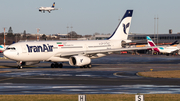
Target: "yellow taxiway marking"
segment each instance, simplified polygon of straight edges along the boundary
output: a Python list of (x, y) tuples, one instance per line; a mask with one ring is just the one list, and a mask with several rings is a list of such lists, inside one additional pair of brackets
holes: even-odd
[(12, 79), (14, 78), (8, 78), (4, 79), (1, 79), (0, 81), (3, 81)]

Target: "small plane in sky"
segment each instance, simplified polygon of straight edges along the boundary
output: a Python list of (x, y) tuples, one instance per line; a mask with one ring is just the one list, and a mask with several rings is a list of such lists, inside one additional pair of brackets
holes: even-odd
[(48, 11), (49, 13), (53, 10), (58, 10), (58, 8), (54, 8), (55, 6), (55, 1), (52, 6), (53, 7), (41, 7), (40, 6), (39, 11), (45, 13), (45, 11)]
[[(168, 55), (174, 52), (176, 52), (180, 49), (177, 47), (171, 45), (173, 45), (178, 42), (176, 41), (169, 46), (160, 46), (156, 48), (152, 48), (152, 50), (160, 53), (164, 53), (164, 54)], [(146, 36), (147, 42), (148, 42), (148, 46), (155, 47), (156, 45), (149, 36)]]
[[(60, 41), (62, 40), (56, 41), (39, 41), (33, 42), (35, 41), (29, 42), (21, 42), (15, 43), (11, 45), (3, 52), (4, 56), (12, 60), (17, 61), (18, 67), (18, 69), (21, 69), (23, 65), (31, 65), (39, 63), (42, 61), (52, 62), (51, 67), (52, 68), (62, 68), (63, 66), (62, 62), (68, 62), (72, 66), (78, 66), (81, 68), (91, 68), (91, 59), (98, 58), (105, 56), (114, 52), (133, 50), (140, 50), (149, 48), (151, 47), (144, 47), (126, 48), (122, 47), (122, 43), (127, 42), (125, 43), (130, 43), (131, 41), (132, 40), (127, 40), (131, 23), (132, 16), (133, 12), (133, 10), (127, 10), (114, 32), (107, 40), (91, 40), (77, 41), (79, 40), (73, 41)], [(62, 63), (57, 63), (60, 62)]]

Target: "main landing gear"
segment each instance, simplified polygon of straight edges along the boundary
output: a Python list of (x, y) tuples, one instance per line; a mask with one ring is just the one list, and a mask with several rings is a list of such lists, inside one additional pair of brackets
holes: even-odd
[(51, 68), (62, 68), (63, 66), (63, 64), (61, 62), (60, 64), (56, 62), (51, 64)]
[[(63, 66), (63, 64), (61, 62), (60, 64), (56, 62), (51, 64), (51, 68), (62, 68)], [(87, 64), (89, 65), (80, 66), (80, 68), (91, 68), (93, 66), (91, 64)]]
[(91, 68), (93, 66), (91, 64), (87, 64), (89, 65), (80, 66), (80, 68)]

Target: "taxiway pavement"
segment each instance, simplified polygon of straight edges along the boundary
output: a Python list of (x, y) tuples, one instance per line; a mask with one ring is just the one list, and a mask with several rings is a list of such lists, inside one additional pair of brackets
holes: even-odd
[(64, 64), (64, 68), (50, 68), (50, 63), (46, 62), (43, 62), (32, 67), (24, 67), (23, 69), (19, 69), (15, 68), (16, 64), (15, 62), (8, 60), (0, 60), (0, 65), (9, 67), (7, 68), (0, 68), (0, 71), (6, 71), (0, 74), (0, 94), (104, 94), (135, 93), (176, 93), (180, 94), (180, 79), (151, 78), (142, 77), (135, 74), (138, 72), (143, 71), (150, 71), (151, 68), (155, 71), (164, 70), (180, 70), (180, 56), (167, 56), (161, 55), (157, 56), (147, 55), (111, 55), (101, 58), (92, 60), (92, 68), (83, 68), (69, 66), (68, 64)]

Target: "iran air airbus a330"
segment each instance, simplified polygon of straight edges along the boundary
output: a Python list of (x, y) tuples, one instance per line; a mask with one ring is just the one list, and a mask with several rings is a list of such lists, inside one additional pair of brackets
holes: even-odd
[(46, 10), (47, 11), (50, 13), (52, 10), (58, 10), (58, 8), (54, 8), (55, 6), (55, 1), (52, 6), (53, 7), (40, 7), (39, 10), (41, 13), (43, 11), (44, 14)]
[[(62, 62), (68, 62), (72, 66), (79, 66), (82, 68), (90, 68), (91, 66), (91, 59), (95, 58), (99, 58), (107, 55), (117, 51), (132, 50), (136, 50), (140, 48), (123, 48), (122, 45), (123, 42), (129, 43), (132, 40), (127, 40), (133, 12), (133, 10), (127, 10), (125, 14), (120, 22), (114, 32), (108, 39), (109, 40), (96, 40), (76, 41), (46, 41), (26, 42), (19, 42), (11, 45), (3, 52), (4, 56), (12, 60), (18, 61), (17, 62), (19, 70), (20, 69), (21, 69), (23, 65), (30, 65), (39, 63), (41, 61), (45, 61), (52, 62), (51, 67), (54, 68), (58, 68), (58, 67), (62, 68), (63, 66)], [(60, 62), (62, 63), (57, 63)]]

